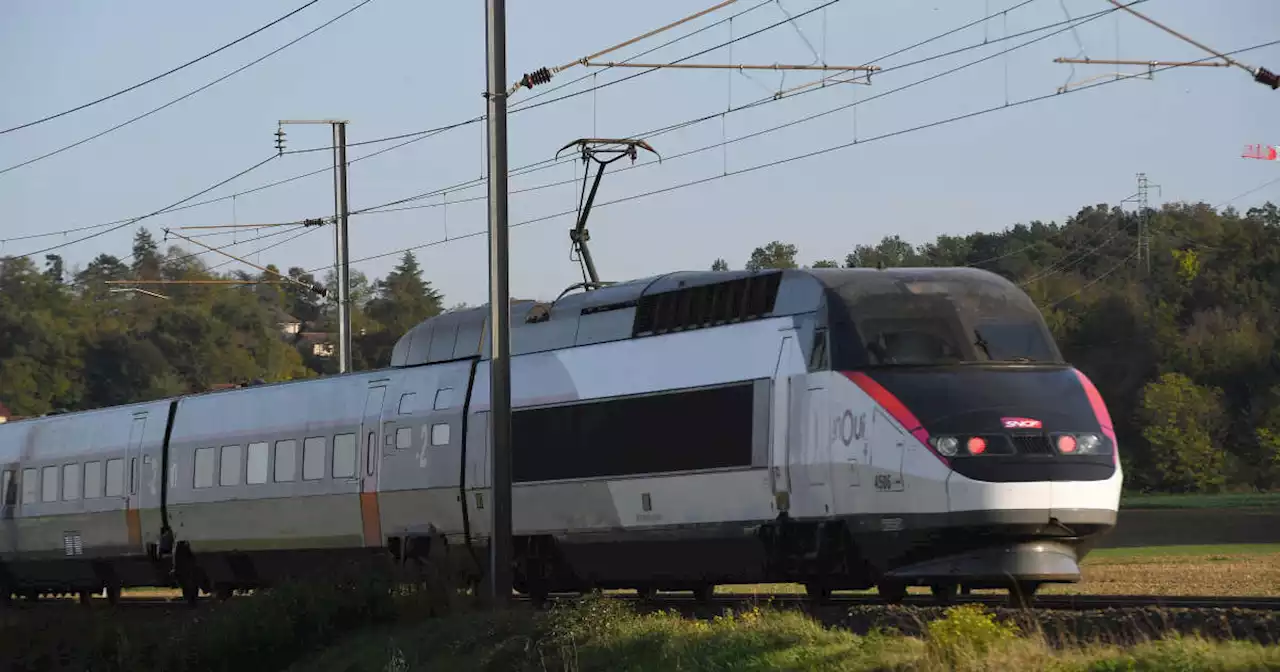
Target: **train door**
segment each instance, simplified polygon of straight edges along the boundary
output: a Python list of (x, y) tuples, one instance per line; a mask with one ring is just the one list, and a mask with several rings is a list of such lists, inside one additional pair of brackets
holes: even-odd
[(795, 331), (790, 329), (790, 333), (782, 338), (772, 383), (771, 429), (770, 444), (770, 475), (775, 504), (778, 511), (787, 511), (790, 506), (791, 476), (790, 471), (790, 452), (792, 447), (790, 419), (793, 399), (792, 390), (794, 382), (791, 377), (795, 345)]
[(128, 442), (126, 449), (124, 498), (128, 542), (137, 552), (142, 550), (142, 543), (140, 508), (140, 491), (142, 448), (147, 420), (147, 412), (133, 413)]
[(881, 410), (877, 408), (872, 414), (871, 441), (871, 463), (874, 487), (877, 492), (898, 492), (903, 490), (902, 467), (908, 436), (892, 419)]
[(362, 419), (362, 446), (359, 470), (360, 492), (359, 497), (364, 545), (368, 547), (383, 546), (377, 493), (381, 451), (379, 438), (386, 396), (386, 380), (380, 380), (372, 383), (368, 389)]
[(487, 493), (490, 486), (489, 477), (491, 469), (490, 464), (490, 412), (486, 410), (473, 413), (469, 421), (466, 439), (465, 498), (464, 505), (466, 509), (469, 532), (474, 537), (488, 537), (490, 526)]
[(798, 507), (805, 513), (799, 515), (826, 515), (832, 513), (833, 497), (830, 463), (832, 456), (828, 433), (829, 399), (828, 391), (817, 377), (800, 374), (792, 377), (793, 387), (797, 400), (793, 407), (793, 416), (799, 426), (795, 436), (800, 449), (792, 453), (792, 473), (797, 483), (797, 499), (803, 498), (803, 504)]

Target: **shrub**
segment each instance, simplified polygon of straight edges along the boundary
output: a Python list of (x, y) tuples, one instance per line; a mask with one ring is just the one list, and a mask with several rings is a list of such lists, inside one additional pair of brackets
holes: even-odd
[(932, 621), (926, 625), (927, 651), (931, 657), (954, 668), (974, 666), (994, 650), (1012, 643), (1018, 639), (1019, 630), (1016, 625), (999, 622), (979, 606), (969, 604), (949, 608), (942, 619)]

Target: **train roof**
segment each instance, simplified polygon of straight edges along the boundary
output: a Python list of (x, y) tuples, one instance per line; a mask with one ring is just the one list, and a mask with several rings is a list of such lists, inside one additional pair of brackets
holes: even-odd
[[(749, 271), (678, 271), (609, 285), (592, 291), (563, 295), (552, 302), (513, 301), (511, 305), (511, 350), (513, 355), (628, 339), (690, 329), (725, 325), (749, 320), (820, 312), (831, 298), (847, 306), (867, 297), (920, 292), (926, 288), (946, 292), (961, 288), (1034, 310), (1034, 306), (1022, 291), (1001, 276), (980, 269), (947, 267), (878, 269), (797, 269)], [(478, 356), (489, 358), (488, 329), (489, 307), (483, 306), (453, 311), (425, 320), (404, 334), (393, 348), (391, 367), (407, 367)]]

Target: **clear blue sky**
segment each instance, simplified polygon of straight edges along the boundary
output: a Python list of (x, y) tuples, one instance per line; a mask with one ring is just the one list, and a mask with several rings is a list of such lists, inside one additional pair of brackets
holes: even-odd
[[(1134, 192), (1136, 171), (1163, 187), (1160, 200), (1221, 202), (1280, 174), (1280, 164), (1239, 158), (1246, 143), (1280, 144), (1280, 96), (1237, 69), (1197, 68), (1158, 73), (1153, 81), (1131, 80), (600, 209), (591, 216), (592, 246), (602, 277), (619, 280), (672, 270), (706, 268), (718, 256), (739, 268), (755, 246), (776, 238), (799, 245), (802, 261), (842, 257), (855, 245), (896, 233), (913, 242), (1036, 220), (1062, 220), (1087, 203), (1115, 203)], [(0, 176), (0, 239), (149, 213), (270, 155), (277, 119), (347, 117), (352, 142), (444, 125), (484, 113), (484, 2), (375, 0), (358, 11), (265, 62), (138, 123), (50, 159)], [(9, 0), (0, 6), (0, 127), (12, 126), (114, 91), (203, 53), (294, 8), (301, 0), (230, 0), (208, 3)], [(605, 178), (598, 200), (605, 201), (880, 134), (1004, 103), (1047, 94), (1068, 80), (1071, 69), (1051, 59), (1081, 52), (1070, 32), (944, 78), (857, 107), (779, 132)], [(575, 137), (630, 135), (767, 97), (781, 79), (774, 73), (666, 70), (510, 117), (512, 167), (550, 158)], [(712, 4), (707, 2), (576, 2), (541, 0), (509, 3), (509, 77), (586, 55)], [(797, 21), (805, 37), (833, 64), (858, 64), (1014, 4), (1017, 0), (844, 0)], [(356, 4), (357, 0), (323, 0), (301, 14), (217, 56), (148, 87), (54, 122), (0, 136), (0, 168), (109, 127), (240, 66)], [(351, 166), (351, 207), (366, 207), (481, 176), (483, 125), (473, 124)], [(841, 85), (779, 101), (655, 138), (652, 144), (666, 157), (891, 90), (999, 49), (989, 47), (874, 77), (872, 87)], [(1280, 4), (1270, 0), (1150, 0), (1137, 8), (1226, 51), (1280, 37)], [(149, 219), (147, 227), (288, 221), (333, 213), (332, 180), (327, 173), (234, 200)], [(444, 238), (485, 228), (485, 203), (481, 202), (352, 218), (352, 256), (358, 258)], [(580, 277), (569, 257), (569, 216), (517, 228), (512, 235), (512, 294), (547, 299)], [(1206, 54), (1119, 11), (1077, 29), (1086, 56), (1111, 59), (1120, 58), (1197, 60)], [(482, 236), (417, 252), (427, 278), (453, 302), (481, 303), (486, 295), (486, 240)], [(815, 58), (793, 26), (784, 25), (732, 46), (734, 63), (809, 63)], [(1104, 0), (1039, 0), (1006, 16), (1009, 33), (1108, 8)], [(313, 268), (332, 263), (332, 236), (326, 230), (261, 254), (261, 262)], [(577, 202), (576, 184), (511, 196), (513, 223), (569, 209)], [(328, 165), (326, 152), (281, 158), (212, 195), (229, 193)], [(1006, 21), (999, 19), (878, 64), (887, 67), (1003, 35)], [(732, 21), (736, 37), (820, 4), (820, 0), (781, 0)], [(132, 228), (60, 250), (71, 265), (82, 265), (99, 253), (128, 254)], [(722, 25), (643, 58), (664, 63), (728, 40), (731, 27)], [(744, 1), (606, 58), (619, 59), (753, 6), (757, 0)], [(512, 180), (512, 189), (570, 179), (581, 165), (563, 165)], [(329, 144), (327, 127), (289, 127), (290, 149)], [(1239, 55), (1244, 62), (1280, 70), (1280, 46)], [(6, 243), (1, 254), (27, 254), (61, 238)], [(1280, 196), (1280, 183), (1233, 203), (1241, 209)], [(358, 265), (370, 277), (386, 274), (395, 257)], [(1107, 66), (1076, 66), (1075, 79), (1115, 71)], [(730, 63), (726, 48), (692, 62)], [(598, 84), (640, 71), (627, 69), (600, 73)], [(484, 195), (483, 187), (449, 194), (450, 201)], [(588, 72), (579, 66), (557, 76), (554, 85)], [(788, 87), (814, 78), (791, 72)], [(352, 148), (351, 159), (385, 146)], [(256, 259), (251, 243), (233, 248)]]

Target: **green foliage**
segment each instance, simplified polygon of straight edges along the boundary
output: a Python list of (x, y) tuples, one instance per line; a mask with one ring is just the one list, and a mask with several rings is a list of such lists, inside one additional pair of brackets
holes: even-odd
[(926, 627), (926, 636), (929, 654), (952, 668), (972, 666), (983, 661), (991, 651), (1009, 643), (1018, 638), (1019, 632), (1017, 625), (998, 622), (979, 605), (961, 605), (947, 609), (944, 618), (928, 623)]
[[(295, 285), (196, 286), (188, 285), (138, 285), (169, 299), (129, 292), (107, 281), (133, 280), (276, 279), (276, 275), (215, 274), (197, 257), (175, 246), (163, 253), (150, 233), (141, 228), (135, 235), (131, 266), (110, 255), (100, 255), (81, 270), (68, 272), (59, 256), (49, 255), (42, 272), (27, 258), (0, 258), (0, 399), (17, 416), (39, 415), (57, 410), (73, 411), (143, 401), (255, 380), (280, 381), (336, 371), (336, 358), (315, 356), (309, 343), (283, 331), (282, 323), (299, 320), (303, 332), (336, 342), (336, 304)], [(440, 310), (440, 296), (421, 278), (421, 271), (411, 254), (382, 282), (372, 283), (357, 271), (352, 274), (357, 369), (385, 365), (399, 333)], [(287, 274), (312, 286), (317, 280), (298, 267)]]
[(1224, 418), (1220, 390), (1197, 385), (1187, 376), (1177, 373), (1168, 373), (1144, 387), (1140, 412), (1144, 422), (1143, 436), (1149, 442), (1152, 464), (1164, 489), (1174, 491), (1205, 491), (1220, 487), (1224, 481), (1225, 452), (1220, 446)]
[(922, 672), (966, 670), (1128, 670), (1273, 669), (1280, 660), (1280, 647), (1243, 642), (1213, 642), (1191, 637), (1177, 637), (1149, 642), (1128, 649), (1098, 644), (1052, 648), (1041, 635), (1022, 636), (972, 606), (925, 625), (924, 639), (876, 632), (861, 636), (842, 629), (828, 628), (799, 611), (752, 608), (708, 618), (686, 618), (671, 612), (640, 614), (627, 605), (604, 605), (598, 597), (541, 613), (523, 611), (471, 614), (390, 629), (369, 629), (296, 663), (290, 670), (313, 672), (372, 672), (421, 670), (610, 672), (617, 671), (825, 670), (832, 671), (912, 670)]
[(165, 618), (109, 618), (101, 612), (82, 611), (65, 616), (56, 624), (39, 622), (38, 614), (21, 623), (0, 629), (0, 650), (5, 651), (7, 670), (84, 670), (114, 672), (118, 670), (227, 671), (281, 669), (309, 651), (331, 644), (336, 638), (358, 628), (392, 621), (396, 616), (396, 607), (385, 575), (367, 571), (343, 571), (320, 582), (285, 584), (251, 597), (234, 599), (220, 606), (204, 605), (195, 612), (176, 612)]
[(796, 260), (797, 250), (796, 245), (773, 241), (762, 247), (757, 247), (751, 254), (745, 266), (747, 271), (758, 271), (764, 269), (793, 269), (798, 267)]

